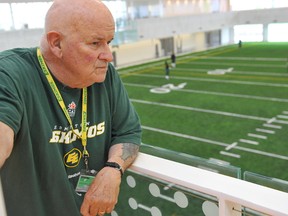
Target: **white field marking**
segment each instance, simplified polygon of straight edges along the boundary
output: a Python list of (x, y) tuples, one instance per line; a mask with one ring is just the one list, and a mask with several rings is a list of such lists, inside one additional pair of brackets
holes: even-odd
[(270, 119), (266, 122), (269, 124), (270, 124), (276, 120), (276, 118), (275, 117)]
[(256, 129), (257, 132), (261, 132), (271, 134), (275, 134), (275, 131), (269, 130), (258, 128), (256, 128)]
[[(224, 80), (204, 78), (197, 78), (187, 77), (173, 76), (173, 79), (185, 80), (186, 83), (188, 79), (189, 80), (198, 81), (208, 82), (225, 83), (235, 84), (250, 85), (254, 85), (263, 86), (268, 87), (266, 86), (277, 87), (283, 87), (288, 88), (288, 84), (267, 83), (263, 82), (259, 82), (243, 81), (228, 80)], [(163, 77), (162, 75), (140, 74), (134, 74), (134, 76), (149, 77), (159, 78), (163, 79)]]
[[(250, 71), (241, 71), (235, 70), (234, 69), (233, 74), (241, 74), (250, 75), (267, 76), (272, 76), (283, 77), (287, 77), (288, 75), (287, 73), (283, 74), (285, 73), (266, 72), (262, 72)], [(185, 68), (177, 68), (177, 71), (183, 71), (194, 72), (198, 72), (202, 73), (201, 72), (205, 73), (209, 70), (211, 69), (209, 69), (197, 68), (193, 67), (193, 70)]]
[[(194, 140), (210, 144), (215, 145), (223, 146), (225, 147), (229, 146), (229, 144), (221, 142), (211, 140), (197, 137), (170, 131), (165, 130), (156, 128), (154, 128), (142, 125), (142, 127), (143, 129), (161, 133), (173, 136)], [(262, 155), (269, 157), (286, 160), (288, 161), (288, 156), (280, 155), (272, 153), (265, 152), (258, 150), (247, 148), (239, 146), (235, 146), (235, 150), (236, 149), (243, 151), (257, 154)]]
[(239, 141), (245, 143), (254, 145), (258, 145), (259, 143), (256, 141), (248, 140), (244, 139), (240, 139)]
[(208, 56), (204, 58), (207, 59), (215, 59), (232, 60), (238, 60), (259, 61), (284, 61), (286, 64), (287, 59), (285, 58), (269, 58), (253, 57), (255, 58), (251, 57), (220, 57)]
[(227, 151), (235, 147), (235, 146), (239, 143), (235, 142), (231, 144), (224, 149)]
[(288, 124), (288, 121), (278, 120), (277, 119), (273, 122), (283, 124)]
[(265, 72), (261, 72), (245, 71), (233, 71), (233, 74), (240, 74), (251, 75), (266, 76), (272, 76), (283, 77), (287, 77), (288, 75), (288, 74), (284, 73), (286, 74), (281, 73)]
[(283, 126), (277, 125), (267, 124), (263, 124), (263, 126), (276, 129), (281, 129), (282, 127)]
[(260, 63), (256, 64), (250, 63), (237, 63), (233, 62), (233, 63), (226, 62), (220, 63), (222, 62), (209, 62), (205, 61), (205, 62), (194, 61), (192, 62), (188, 62), (184, 64), (201, 65), (215, 65), (219, 66), (219, 65), (228, 67), (237, 66), (242, 66), (257, 67), (262, 66), (260, 67), (271, 68), (286, 68), (286, 66), (284, 63), (283, 65), (279, 64), (264, 64)]
[(265, 122), (269, 120), (268, 118), (264, 118), (260, 117), (252, 116), (245, 115), (233, 113), (224, 112), (212, 110), (203, 109), (191, 107), (177, 105), (161, 103), (157, 102), (146, 101), (142, 100), (134, 99), (129, 99), (133, 102), (136, 103), (140, 103), (144, 104), (161, 106), (166, 107), (180, 109), (193, 111), (200, 112), (210, 113), (214, 114), (240, 118), (256, 120), (261, 121), (265, 121)]
[(248, 136), (262, 139), (267, 139), (267, 136), (260, 135), (256, 134), (248, 133)]
[(288, 119), (288, 116), (286, 115), (277, 115), (277, 118)]
[(233, 157), (237, 158), (241, 158), (241, 156), (240, 155), (227, 152), (223, 151), (220, 151), (220, 154)]
[[(203, 91), (199, 90), (185, 89), (177, 89), (177, 91), (187, 92), (191, 93), (195, 93), (204, 94), (221, 96), (234, 97), (249, 99), (263, 100), (268, 101), (281, 102), (288, 103), (288, 99), (276, 98), (265, 97), (246, 95), (240, 94), (236, 94), (217, 92)], [(149, 89), (156, 88), (162, 88), (160, 87), (149, 85), (140, 84), (124, 83), (125, 85), (130, 86), (138, 87), (151, 88)]]
[(212, 144), (221, 146), (226, 147), (228, 146), (228, 144), (211, 140), (203, 138), (192, 136), (184, 134), (182, 134), (175, 132), (159, 129), (146, 126), (143, 126), (142, 124), (142, 128), (148, 130), (157, 132), (171, 135), (175, 136), (189, 139), (198, 141)]
[(288, 116), (288, 111), (283, 111), (283, 114), (287, 114)]

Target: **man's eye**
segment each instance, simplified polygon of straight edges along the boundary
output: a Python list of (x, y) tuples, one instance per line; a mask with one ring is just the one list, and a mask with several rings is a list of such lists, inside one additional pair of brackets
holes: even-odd
[(100, 43), (98, 42), (92, 42), (93, 45), (98, 45)]
[(112, 42), (114, 38), (112, 38), (112, 40), (108, 41), (107, 43), (109, 46), (110, 42), (111, 44)]

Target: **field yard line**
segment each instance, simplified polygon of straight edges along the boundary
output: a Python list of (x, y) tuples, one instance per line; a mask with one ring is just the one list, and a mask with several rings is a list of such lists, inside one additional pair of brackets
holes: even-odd
[(180, 109), (193, 111), (209, 113), (228, 116), (254, 120), (263, 121), (267, 122), (270, 119), (261, 117), (253, 116), (239, 114), (226, 112), (212, 110), (204, 109), (197, 108), (184, 106), (169, 104), (162, 103), (149, 101), (140, 100), (131, 98), (130, 100), (133, 102), (138, 103), (153, 105), (161, 106), (166, 107)]
[(162, 133), (179, 137), (190, 139), (194, 140), (208, 143), (225, 147), (229, 146), (230, 144), (229, 145), (225, 143), (220, 142), (211, 140), (198, 137), (188, 135), (175, 132), (165, 130), (156, 128), (154, 128), (142, 125), (142, 128), (148, 130)]
[[(230, 145), (230, 144), (225, 143), (211, 140), (193, 136), (188, 135), (170, 131), (165, 130), (151, 127), (146, 126), (142, 125), (142, 128), (148, 130), (152, 131), (166, 134), (175, 136), (189, 139), (216, 145), (222, 146), (226, 147)], [(248, 152), (266, 156), (275, 158), (279, 159), (288, 160), (288, 157), (283, 155), (273, 154), (275, 153), (269, 153), (253, 149), (237, 146), (236, 146), (232, 149), (236, 149)]]
[(277, 115), (277, 118), (281, 118), (288, 119), (288, 116), (286, 115)]
[[(269, 76), (277, 76), (284, 77), (288, 76), (288, 74), (286, 73), (267, 72), (248, 71), (245, 71), (233, 70), (232, 74), (243, 74), (248, 75), (246, 74), (250, 75)], [(177, 71), (181, 71), (195, 72), (199, 72), (208, 73), (206, 72), (212, 69), (194, 68), (194, 66), (192, 71), (190, 70), (192, 69), (184, 68), (177, 68)]]
[(208, 59), (218, 59), (223, 60), (221, 59), (226, 60), (240, 60), (257, 61), (284, 61), (286, 64), (287, 58), (271, 58), (255, 57), (215, 57), (203, 56), (203, 58)]
[(240, 155), (227, 152), (223, 151), (220, 151), (220, 155), (221, 154), (228, 156), (234, 157), (237, 158), (241, 158), (241, 156)]
[(256, 128), (256, 129), (257, 132), (261, 132), (271, 134), (275, 134), (275, 131), (269, 130), (258, 128)]
[(277, 123), (284, 124), (288, 124), (288, 121), (279, 120), (275, 119), (274, 122)]
[(247, 135), (251, 137), (253, 137), (261, 139), (267, 139), (267, 136), (255, 134), (249, 133)]
[(240, 139), (239, 141), (245, 143), (254, 145), (258, 145), (259, 143), (255, 141), (251, 140), (244, 139)]
[(263, 126), (271, 128), (280, 129), (282, 128), (282, 126), (270, 124), (263, 124)]
[[(288, 102), (288, 99), (277, 98), (263, 97), (259, 96), (255, 96), (239, 94), (226, 93), (218, 92), (203, 91), (199, 90), (185, 89), (177, 89), (177, 91), (180, 91), (194, 93), (205, 94), (221, 96), (235, 97), (242, 98), (250, 99), (263, 100), (278, 102)], [(155, 86), (142, 84), (124, 83), (125, 85), (130, 86), (138, 87), (153, 88), (159, 88), (159, 86)]]
[[(252, 85), (256, 85), (263, 86), (268, 87), (266, 86), (279, 87), (283, 87), (287, 88), (288, 86), (288, 84), (270, 83), (260, 82), (242, 81), (228, 80), (224, 80), (205, 78), (195, 78), (187, 77), (173, 76), (170, 78), (182, 80), (188, 81), (186, 80), (200, 81), (209, 82), (226, 83), (235, 84)], [(134, 74), (135, 76), (150, 77), (159, 78), (163, 79), (164, 75), (139, 74)]]
[(235, 142), (231, 144), (224, 149), (227, 150), (227, 151), (235, 147), (238, 143), (239, 142)]
[(241, 63), (234, 63), (236, 62), (231, 63), (227, 62), (223, 63), (219, 62), (202, 62), (196, 61), (198, 62), (193, 61), (195, 62), (187, 62), (184, 64), (193, 65), (209, 65), (225, 66), (229, 67), (238, 66), (257, 67), (262, 67), (279, 68), (285, 68), (287, 67), (286, 64), (281, 65), (277, 65), (273, 64), (274, 65), (268, 64), (260, 64), (262, 63), (257, 64)]

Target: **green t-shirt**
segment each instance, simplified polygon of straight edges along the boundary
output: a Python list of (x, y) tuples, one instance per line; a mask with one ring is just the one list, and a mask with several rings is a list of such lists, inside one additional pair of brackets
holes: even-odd
[[(82, 155), (83, 149), (81, 142), (72, 132), (71, 127), (58, 103), (48, 82), (40, 67), (37, 59), (36, 48), (24, 48), (11, 50), (0, 53), (0, 120), (12, 128), (15, 134), (13, 151), (1, 169), (0, 173), (8, 215), (15, 216), (53, 216), (80, 216), (79, 210), (85, 195), (75, 192), (75, 188), (79, 175), (80, 170), (85, 168)], [(88, 87), (87, 136), (88, 141), (87, 146), (90, 155), (89, 160), (89, 168), (99, 170), (104, 167), (110, 146), (119, 143), (133, 143), (140, 146), (141, 140), (141, 128), (138, 116), (129, 100), (127, 93), (118, 75), (113, 66), (110, 64), (104, 83), (96, 83)], [(64, 100), (75, 130), (81, 131), (82, 89), (71, 89), (54, 79)]]

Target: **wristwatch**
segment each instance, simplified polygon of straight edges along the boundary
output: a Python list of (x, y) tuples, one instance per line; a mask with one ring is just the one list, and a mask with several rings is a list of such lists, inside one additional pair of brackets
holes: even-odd
[(105, 167), (111, 167), (116, 169), (120, 171), (121, 174), (121, 178), (122, 177), (124, 173), (123, 170), (123, 169), (118, 163), (114, 162), (106, 162), (105, 165)]

